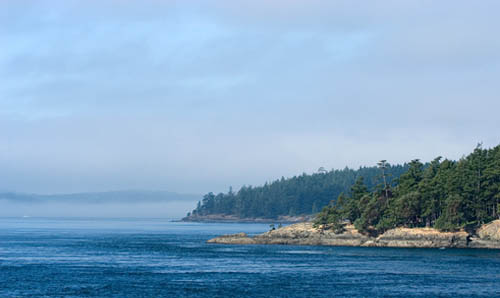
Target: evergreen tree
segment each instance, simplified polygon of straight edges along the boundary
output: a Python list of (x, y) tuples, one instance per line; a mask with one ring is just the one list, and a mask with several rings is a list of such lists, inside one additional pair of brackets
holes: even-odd
[(416, 158), (407, 164), (393, 166), (382, 160), (377, 167), (361, 167), (357, 170), (346, 168), (342, 170), (323, 171), (310, 175), (304, 174), (287, 179), (282, 178), (259, 187), (244, 186), (236, 193), (230, 188), (228, 193), (206, 194), (191, 215), (225, 214), (238, 216), (242, 218), (253, 217), (275, 218), (281, 215), (300, 215), (318, 213), (315, 220), (316, 226), (341, 232), (347, 223), (353, 223), (361, 233), (380, 233), (395, 227), (434, 227), (442, 230), (473, 229), (500, 217), (500, 145), (490, 149), (484, 149), (480, 143), (472, 153), (457, 161), (453, 161), (439, 157), (425, 165)]
[[(323, 168), (317, 173), (310, 175), (304, 174), (287, 179), (282, 178), (259, 187), (245, 186), (235, 193), (231, 187), (228, 193), (220, 193), (216, 195), (212, 193), (205, 195), (200, 206), (193, 210), (192, 214), (203, 215), (221, 214), (226, 215), (233, 215), (243, 218), (255, 218), (262, 217), (272, 219), (281, 216), (287, 216), (308, 215), (317, 213), (333, 199), (337, 199), (341, 193), (348, 195), (354, 192), (354, 197), (359, 199), (358, 193), (362, 195), (375, 188), (380, 182), (379, 171), (378, 167), (361, 167), (357, 170), (349, 169), (327, 171)], [(385, 167), (386, 179), (388, 184), (405, 172), (408, 165), (390, 165), (386, 163)], [(349, 207), (353, 213), (345, 219), (353, 219), (360, 214), (359, 207), (355, 204)]]
[[(389, 229), (397, 227), (434, 227), (442, 230), (451, 231), (463, 228), (473, 230), (483, 224), (499, 218), (500, 200), (500, 145), (490, 149), (485, 149), (479, 144), (472, 153), (456, 162), (439, 157), (427, 164), (423, 164), (417, 159), (411, 161), (408, 165), (408, 170), (395, 180), (396, 184), (392, 190), (385, 182), (379, 187), (374, 188), (370, 195), (363, 186), (363, 179), (357, 180), (351, 189), (350, 196), (343, 195), (337, 199), (342, 204), (335, 204), (324, 209), (322, 213), (327, 215), (335, 213), (335, 216), (324, 216), (322, 220), (326, 226), (349, 219), (361, 233), (381, 233)], [(379, 167), (383, 170), (383, 166), (379, 163)]]

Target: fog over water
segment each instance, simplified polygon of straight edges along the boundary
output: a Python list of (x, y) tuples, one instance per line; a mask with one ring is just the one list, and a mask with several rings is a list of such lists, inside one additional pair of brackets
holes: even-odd
[[(258, 185), (270, 180), (315, 171), (320, 167), (333, 168), (371, 166), (381, 159), (401, 163), (416, 158), (427, 161), (439, 156), (457, 159), (469, 152), (481, 141), (487, 147), (500, 144), (500, 101), (498, 95), (500, 80), (500, 38), (498, 34), (500, 1), (379, 1), (371, 3), (355, 1), (212, 1), (208, 3), (201, 1), (0, 1), (0, 165), (0, 190), (7, 192), (54, 194), (134, 189), (166, 190), (182, 194), (199, 194), (237, 189), (246, 184)], [(85, 204), (52, 202), (32, 204), (0, 201), (0, 216), (40, 214), (151, 216), (182, 214), (196, 205), (196, 200), (181, 199), (182, 203), (172, 201), (119, 205), (115, 203)]]
[(70, 194), (48, 195), (22, 194), (16, 193), (0, 193), (0, 217), (121, 217), (131, 217), (140, 218), (145, 217), (178, 219), (193, 209), (197, 202), (203, 196), (191, 194), (187, 195), (168, 192), (136, 191), (122, 191), (118, 192), (86, 193)]
[(196, 201), (189, 201), (187, 200), (158, 203), (148, 202), (143, 203), (139, 202), (135, 203), (103, 203), (99, 204), (95, 203), (60, 203), (54, 202), (32, 203), (22, 203), (8, 202), (0, 200), (0, 217), (104, 217), (108, 218), (113, 217), (119, 218), (128, 217), (138, 218), (145, 217), (178, 219), (185, 215), (195, 207)]

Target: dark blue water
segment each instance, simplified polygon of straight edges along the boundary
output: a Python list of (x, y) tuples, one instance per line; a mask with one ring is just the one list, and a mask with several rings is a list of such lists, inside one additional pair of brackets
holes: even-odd
[(470, 297), (475, 296), (500, 297), (500, 251), (449, 249), (444, 250), (428, 249), (359, 248), (288, 246), (230, 246), (204, 244), (207, 239), (221, 234), (245, 231), (251, 234), (265, 231), (269, 226), (261, 224), (216, 224), (174, 223), (163, 220), (122, 219), (118, 220), (21, 218), (17, 219), (0, 219), (0, 296), (11, 297), (33, 296), (38, 297), (111, 297), (320, 297), (345, 296), (376, 297), (398, 296), (413, 297)]

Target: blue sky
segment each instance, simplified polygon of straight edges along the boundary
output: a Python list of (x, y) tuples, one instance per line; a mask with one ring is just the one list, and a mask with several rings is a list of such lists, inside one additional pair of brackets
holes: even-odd
[(188, 193), (222, 191), (245, 184), (257, 185), (270, 180), (325, 168), (355, 167), (374, 164), (382, 158), (396, 163), (418, 158), (429, 160), (439, 155), (456, 159), (472, 150), (479, 141), (487, 147), (500, 144), (499, 89), (500, 72), (499, 1), (371, 1), (102, 1), (7, 1), (0, 2), (0, 170), (0, 189), (27, 192), (51, 193), (129, 189), (160, 189)]

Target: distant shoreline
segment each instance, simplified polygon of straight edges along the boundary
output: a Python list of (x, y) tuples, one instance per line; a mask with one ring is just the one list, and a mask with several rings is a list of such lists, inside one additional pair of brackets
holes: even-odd
[(277, 218), (241, 218), (234, 216), (230, 215), (226, 215), (216, 214), (217, 215), (197, 216), (193, 216), (193, 215), (185, 217), (178, 221), (187, 222), (196, 222), (219, 223), (255, 223), (284, 224), (290, 224), (304, 222), (312, 220), (313, 216), (312, 215), (294, 216), (280, 216)]

